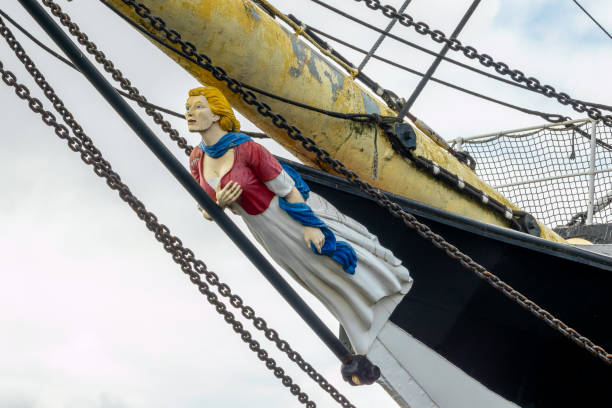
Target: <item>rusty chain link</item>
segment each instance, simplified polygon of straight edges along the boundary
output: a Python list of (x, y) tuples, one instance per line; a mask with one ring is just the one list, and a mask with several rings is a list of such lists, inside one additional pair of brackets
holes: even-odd
[[(450, 187), (474, 200), (480, 205), (487, 208), (496, 213), (512, 228), (518, 231), (526, 232), (524, 223), (519, 223), (516, 218), (524, 217), (526, 213), (522, 211), (514, 211), (509, 207), (492, 198), (488, 197), (486, 193), (465, 182), (459, 177), (440, 167), (423, 157), (415, 157), (409, 152), (403, 152), (399, 149), (403, 155), (417, 164), (418, 167), (428, 172), (433, 176), (445, 183)], [(146, 112), (151, 115), (151, 111), (160, 109), (178, 116), (182, 115), (148, 103), (138, 90), (130, 85), (130, 81), (124, 78), (120, 70), (114, 68), (113, 62), (107, 59), (103, 52), (99, 51), (95, 43), (88, 40), (88, 36), (80, 30), (77, 24), (72, 22), (70, 17), (58, 7), (51, 7), (55, 16), (60, 18), (60, 22), (69, 29), (69, 31), (88, 52), (95, 57), (96, 61), (103, 66), (124, 89), (129, 89), (130, 93), (125, 93), (120, 90), (118, 92), (129, 98), (138, 102), (139, 106), (147, 108)], [(156, 123), (161, 124), (162, 130), (169, 134), (172, 140), (178, 140), (178, 145), (189, 155), (192, 149), (185, 139), (178, 137), (178, 133), (166, 120), (159, 114), (155, 112), (154, 117)], [(559, 117), (555, 119), (549, 114), (540, 113), (541, 117), (553, 122), (569, 118)], [(378, 124), (383, 127), (389, 124), (380, 117)], [(365, 118), (357, 118), (358, 114), (352, 119), (360, 121)], [(66, 61), (71, 67), (78, 70), (71, 62)], [(249, 89), (255, 89), (244, 84), (241, 85)], [(141, 28), (128, 19), (135, 27)], [(151, 35), (145, 30), (145, 34)], [(265, 92), (259, 89), (259, 93)], [(525, 111), (521, 108), (514, 108)], [(277, 97), (282, 100), (285, 98)], [(55, 55), (63, 60), (63, 58)]]
[[(423, 157), (414, 155), (402, 147), (394, 133), (390, 131), (390, 124), (397, 122), (397, 117), (386, 117), (378, 115), (373, 115), (378, 117), (376, 124), (386, 130), (384, 134), (390, 141), (395, 150), (404, 157), (414, 162), (418, 169), (426, 171), (449, 187), (465, 195), (470, 199), (497, 214), (512, 229), (523, 232), (529, 232), (528, 221), (537, 226), (535, 219), (529, 214), (522, 211), (515, 210), (488, 196), (485, 192), (466, 182), (454, 174)], [(141, 27), (104, 0), (99, 0), (129, 23), (153, 40), (166, 47), (170, 50), (186, 58), (192, 58), (186, 53), (168, 45), (160, 38), (150, 33)], [(259, 93), (271, 95), (266, 92), (244, 84), (240, 83), (241, 87)], [(554, 120), (550, 117), (555, 115), (542, 114), (545, 119), (554, 122), (564, 119), (561, 116)], [(539, 236), (540, 228), (532, 228), (531, 234)], [(276, 96), (277, 100), (285, 100), (287, 99)], [(247, 101), (253, 100), (248, 96)], [(361, 114), (352, 114), (353, 117)]]
[[(195, 45), (182, 40), (180, 33), (175, 30), (167, 28), (165, 22), (161, 17), (153, 15), (145, 5), (134, 0), (122, 0), (123, 3), (134, 9), (136, 14), (150, 23), (153, 28), (164, 33), (166, 39), (172, 43), (180, 45), (183, 54), (192, 62), (209, 71), (217, 80), (225, 82), (228, 88), (234, 93), (238, 93), (244, 102), (255, 107), (262, 116), (270, 118), (275, 126), (286, 131), (289, 137), (300, 142), (303, 148), (312, 153), (323, 163), (329, 165), (332, 170), (341, 175), (358, 188), (375, 199), (380, 206), (384, 207), (394, 216), (401, 219), (404, 224), (413, 229), (420, 235), (430, 241), (433, 245), (442, 250), (451, 258), (457, 260), (460, 264), (512, 300), (555, 329), (578, 345), (608, 364), (612, 364), (612, 355), (586, 338), (514, 289), (433, 231), (426, 225), (420, 222), (411, 214), (405, 211), (396, 203), (388, 199), (384, 193), (359, 178), (355, 172), (349, 169), (340, 161), (331, 157), (330, 153), (316, 145), (313, 139), (304, 136), (298, 128), (289, 124), (283, 116), (273, 112), (270, 106), (263, 102), (259, 101), (254, 93), (243, 88), (239, 81), (229, 76), (223, 68), (213, 65), (211, 60), (207, 55), (197, 52)], [(42, 0), (47, 3), (52, 0)]]
[[(335, 400), (344, 407), (354, 407), (354, 405), (319, 373), (297, 352), (292, 349), (288, 342), (278, 337), (278, 333), (274, 329), (268, 328), (267, 324), (264, 319), (256, 316), (253, 308), (242, 304), (242, 300), (236, 295), (232, 295), (230, 287), (223, 283), (218, 283), (218, 290), (221, 295), (230, 299), (230, 304), (241, 311), (244, 317), (253, 321), (254, 326), (265, 334), (266, 338), (275, 344), (277, 348), (281, 351)], [(80, 44), (84, 46), (90, 54), (95, 56), (95, 60), (111, 73), (114, 80), (120, 82), (121, 86), (132, 94), (142, 98), (142, 102), (147, 100), (139, 94), (138, 90), (130, 85), (130, 81), (124, 77), (118, 69), (114, 68), (113, 62), (107, 59), (102, 51), (98, 50), (97, 45), (88, 40), (87, 35), (81, 31), (76, 23), (72, 22), (70, 16), (62, 11), (59, 5), (50, 0), (43, 0), (43, 4), (49, 8), (54, 16), (60, 20), (61, 24), (67, 27), (71, 35), (75, 36)], [(179, 147), (183, 148), (187, 155), (191, 154), (192, 148), (183, 138), (178, 138), (178, 131), (173, 128), (169, 122), (155, 119), (155, 121), (174, 140), (178, 140)], [(197, 259), (193, 263), (197, 270), (202, 267)], [(146, 105), (138, 104), (149, 114), (151, 109), (146, 109)]]
[(169, 135), (170, 139), (176, 142), (179, 148), (183, 149), (188, 157), (192, 150), (186, 139), (180, 136), (177, 130), (173, 129), (170, 123), (164, 119), (160, 113), (148, 105), (147, 99), (141, 95), (138, 89), (131, 85), (131, 81), (124, 77), (122, 72), (114, 66), (113, 62), (106, 58), (105, 54), (97, 48), (95, 44), (88, 40), (88, 36), (80, 31), (78, 25), (72, 22), (70, 18), (67, 14), (61, 12), (61, 8), (56, 3), (43, 1), (43, 4), (51, 9), (52, 13), (59, 18), (61, 23), (68, 28), (69, 33), (77, 38), (78, 43), (84, 46), (87, 52), (91, 55), (95, 57), (95, 61), (102, 65), (105, 71), (111, 74), (112, 78), (118, 83), (122, 89), (128, 91), (129, 98), (137, 102), (139, 106), (143, 108), (148, 115), (153, 118), (154, 122), (159, 125), (163, 131)]
[(523, 83), (531, 90), (550, 98), (554, 98), (563, 105), (571, 105), (576, 112), (582, 113), (587, 112), (588, 117), (594, 120), (601, 120), (607, 127), (612, 127), (612, 115), (604, 115), (599, 108), (588, 102), (583, 101), (571, 98), (567, 93), (562, 92), (558, 92), (550, 85), (542, 85), (540, 81), (533, 77), (527, 77), (522, 71), (515, 69), (510, 69), (509, 65), (503, 62), (494, 60), (494, 58), (487, 54), (478, 52), (474, 47), (463, 45), (457, 38), (449, 38), (442, 32), (438, 30), (432, 30), (429, 25), (423, 22), (415, 22), (413, 17), (406, 13), (398, 13), (396, 9), (389, 5), (382, 5), (379, 0), (353, 0), (357, 2), (364, 2), (367, 7), (373, 10), (380, 10), (385, 17), (392, 19), (397, 19), (399, 23), (407, 27), (413, 27), (417, 33), (425, 36), (429, 35), (436, 43), (445, 43), (454, 51), (461, 51), (468, 59), (478, 59), (481, 65), (488, 67), (493, 67), (497, 73), (504, 76), (508, 76), (514, 81), (518, 83)]
[[(264, 333), (266, 338), (272, 342), (338, 402), (344, 407), (355, 408), (345, 397), (295, 351), (291, 347), (288, 342), (280, 338), (277, 331), (268, 327), (266, 321), (256, 315), (253, 308), (244, 304), (241, 298), (232, 292), (227, 284), (220, 282), (216, 273), (209, 271), (205, 263), (195, 257), (194, 253), (188, 248), (183, 247), (181, 240), (172, 234), (165, 225), (159, 223), (156, 216), (151, 212), (147, 211), (143, 203), (138, 200), (121, 180), (119, 175), (113, 171), (109, 162), (104, 159), (99, 151), (74, 118), (27, 54), (0, 18), (0, 33), (4, 38), (58, 112), (70, 127), (76, 137), (71, 137), (68, 129), (63, 124), (58, 124), (53, 114), (45, 110), (41, 101), (31, 96), (29, 90), (25, 85), (17, 83), (14, 73), (5, 70), (0, 60), (0, 73), (4, 82), (15, 89), (16, 94), (22, 99), (27, 101), (33, 112), (40, 114), (44, 123), (54, 128), (57, 136), (66, 141), (70, 149), (80, 154), (83, 161), (94, 168), (96, 174), (105, 179), (110, 188), (118, 191), (120, 196), (146, 224), (147, 228), (155, 234), (155, 238), (163, 244), (165, 250), (171, 254), (174, 262), (180, 265), (182, 271), (189, 276), (190, 280), (224, 318), (225, 320), (257, 356), (290, 391), (302, 403), (311, 408), (317, 407), (301, 389), (268, 354), (234, 316), (223, 302), (209, 289), (209, 285), (214, 286), (222, 297), (228, 298), (231, 305), (239, 310), (246, 319), (252, 320), (255, 327)], [(206, 282), (202, 281), (199, 275), (205, 275)]]

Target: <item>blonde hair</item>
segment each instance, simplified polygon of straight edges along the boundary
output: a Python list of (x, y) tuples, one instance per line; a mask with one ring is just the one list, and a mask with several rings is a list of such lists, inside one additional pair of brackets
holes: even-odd
[(223, 94), (217, 88), (210, 86), (205, 86), (192, 89), (188, 92), (189, 96), (202, 96), (206, 98), (212, 113), (221, 117), (219, 124), (222, 129), (229, 132), (240, 132), (240, 123), (235, 117), (233, 110), (231, 106)]

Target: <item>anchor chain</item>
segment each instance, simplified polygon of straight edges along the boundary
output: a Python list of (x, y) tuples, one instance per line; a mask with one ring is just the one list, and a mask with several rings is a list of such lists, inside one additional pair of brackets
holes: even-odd
[(514, 81), (518, 83), (523, 83), (531, 90), (550, 98), (554, 98), (563, 105), (571, 105), (576, 112), (582, 113), (586, 112), (589, 117), (594, 120), (601, 120), (607, 127), (612, 127), (612, 115), (604, 115), (601, 110), (591, 103), (571, 98), (567, 93), (561, 92), (557, 92), (553, 86), (547, 84), (543, 85), (537, 78), (531, 77), (527, 77), (522, 71), (515, 69), (510, 69), (509, 65), (500, 61), (495, 61), (493, 57), (485, 53), (481, 53), (472, 46), (465, 46), (457, 38), (448, 38), (442, 31), (435, 29), (431, 29), (428, 24), (421, 22), (415, 22), (413, 17), (406, 13), (398, 13), (396, 9), (389, 5), (382, 5), (379, 0), (353, 0), (359, 2), (364, 2), (367, 7), (373, 10), (380, 10), (384, 16), (390, 19), (396, 18), (399, 23), (407, 27), (413, 27), (416, 32), (422, 35), (431, 37), (431, 39), (438, 43), (445, 43), (454, 51), (461, 51), (468, 59), (478, 59), (479, 63), (488, 68), (493, 67), (497, 73), (504, 76), (508, 76)]
[(303, 148), (316, 155), (317, 159), (326, 164), (334, 171), (342, 176), (365, 193), (375, 199), (378, 204), (385, 208), (394, 216), (401, 219), (404, 224), (414, 230), (474, 274), (485, 281), (493, 287), (575, 343), (608, 364), (612, 364), (612, 355), (608, 353), (601, 347), (596, 345), (590, 340), (571, 328), (509, 285), (448, 242), (441, 236), (435, 233), (426, 225), (418, 221), (415, 217), (404, 210), (396, 203), (387, 198), (385, 194), (361, 179), (354, 171), (350, 170), (340, 161), (332, 157), (329, 152), (317, 146), (314, 140), (303, 135), (297, 127), (290, 125), (282, 115), (273, 112), (270, 106), (263, 102), (259, 101), (254, 93), (244, 89), (239, 81), (229, 76), (223, 68), (213, 65), (211, 59), (203, 53), (198, 53), (196, 47), (191, 43), (182, 40), (180, 33), (175, 30), (167, 28), (165, 22), (161, 17), (153, 15), (145, 5), (134, 0), (122, 0), (122, 2), (133, 9), (136, 14), (148, 22), (155, 30), (163, 32), (167, 40), (172, 43), (180, 45), (182, 51), (191, 61), (210, 72), (217, 80), (225, 82), (229, 90), (240, 95), (243, 101), (249, 105), (255, 106), (262, 116), (270, 118), (276, 127), (284, 130), (289, 137), (300, 142)]
[[(354, 407), (354, 405), (307, 362), (300, 354), (292, 349), (288, 342), (278, 337), (278, 333), (274, 329), (268, 328), (265, 320), (256, 316), (254, 310), (249, 306), (243, 305), (239, 298), (234, 303), (232, 293), (228, 286), (221, 282), (219, 291), (222, 295), (230, 298), (230, 304), (241, 311), (244, 316), (253, 321), (254, 326), (265, 334), (266, 338), (274, 343), (279, 350), (286, 354), (288, 358), (292, 361), (338, 403), (345, 407)], [(85, 46), (88, 52), (95, 56), (97, 62), (105, 67), (114, 67), (113, 61), (108, 60), (92, 41), (89, 41), (87, 35), (81, 31), (76, 23), (72, 22), (70, 16), (62, 11), (59, 5), (50, 0), (43, 0), (43, 4), (51, 9), (52, 14), (60, 20), (61, 24), (69, 29), (70, 34), (78, 38), (80, 44)], [(113, 68), (110, 72), (115, 81), (123, 81), (122, 86), (131, 93), (138, 94), (138, 90), (130, 86), (130, 82), (121, 75), (120, 71)], [(167, 121), (156, 122), (169, 134), (179, 133)], [(191, 152), (193, 147), (186, 143), (182, 146), (188, 156)]]
[[(374, 114), (369, 115), (374, 123), (385, 130), (384, 134), (390, 141), (393, 147), (399, 154), (415, 163), (418, 169), (428, 171), (431, 175), (455, 190), (495, 213), (508, 224), (510, 228), (536, 236), (540, 236), (541, 230), (534, 217), (528, 213), (513, 209), (490, 197), (484, 192), (465, 182), (458, 176), (432, 162), (424, 157), (413, 155), (411, 151), (404, 149), (396, 134), (390, 130), (390, 125), (398, 121), (398, 117), (388, 117)], [(181, 56), (189, 59), (196, 64), (202, 66), (199, 62), (195, 61), (187, 54), (167, 44), (160, 38), (145, 30), (104, 0), (100, 1), (125, 20), (155, 41)], [(240, 82), (241, 87), (259, 93), (267, 93)], [(456, 152), (451, 152), (456, 157), (460, 155)], [(355, 118), (361, 114), (351, 114)], [(280, 97), (276, 98), (285, 99)]]
[(84, 46), (87, 52), (94, 57), (96, 62), (103, 66), (104, 70), (111, 74), (112, 78), (118, 83), (123, 90), (128, 91), (128, 97), (136, 102), (140, 107), (144, 108), (147, 115), (153, 118), (154, 122), (160, 126), (163, 132), (167, 133), (172, 141), (176, 142), (179, 148), (183, 149), (188, 157), (193, 149), (188, 143), (187, 140), (179, 135), (178, 131), (171, 126), (170, 122), (164, 119), (163, 115), (151, 106), (143, 95), (141, 95), (138, 89), (132, 85), (130, 80), (124, 77), (122, 72), (114, 66), (113, 62), (106, 58), (105, 54), (97, 48), (96, 44), (88, 40), (88, 36), (84, 33), (80, 31), (78, 25), (70, 21), (70, 17), (66, 14), (61, 12), (61, 8), (56, 3), (43, 1), (44, 5), (50, 8), (52, 12), (55, 16), (60, 18), (61, 23), (68, 28), (70, 34), (77, 38), (78, 43)]
[[(14, 88), (18, 97), (26, 101), (33, 112), (40, 114), (44, 123), (53, 128), (60, 139), (66, 140), (70, 149), (80, 154), (82, 161), (93, 167), (95, 173), (106, 180), (107, 185), (112, 189), (118, 191), (119, 195), (146, 224), (147, 228), (155, 234), (155, 238), (164, 245), (164, 249), (171, 254), (174, 262), (180, 265), (181, 269), (215, 309), (233, 329), (265, 365), (300, 402), (310, 408), (317, 406), (285, 372), (250, 333), (234, 316), (220, 298), (209, 289), (213, 285), (221, 296), (229, 299), (230, 304), (239, 310), (246, 319), (252, 320), (255, 327), (264, 333), (266, 338), (271, 341), (338, 402), (344, 407), (355, 408), (345, 397), (295, 351), (291, 347), (288, 342), (280, 338), (277, 331), (269, 327), (263, 318), (256, 316), (254, 309), (243, 303), (241, 297), (233, 293), (228, 285), (220, 281), (216, 273), (209, 270), (204, 262), (196, 258), (192, 250), (183, 246), (179, 238), (172, 235), (168, 227), (159, 223), (157, 218), (153, 213), (148, 211), (142, 202), (132, 194), (128, 186), (122, 182), (120, 176), (115, 172), (80, 126), (18, 42), (0, 17), (0, 32), (14, 52), (65, 122), (73, 130), (74, 138), (64, 125), (57, 123), (55, 116), (49, 111), (45, 110), (41, 101), (31, 96), (28, 87), (18, 83), (15, 74), (5, 69), (0, 60), (0, 73), (5, 84)], [(202, 281), (200, 275), (204, 275), (206, 282)]]

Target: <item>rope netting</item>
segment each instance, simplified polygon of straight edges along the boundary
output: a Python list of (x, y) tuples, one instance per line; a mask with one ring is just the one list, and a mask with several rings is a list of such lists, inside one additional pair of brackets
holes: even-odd
[[(603, 170), (612, 170), (612, 129), (599, 123), (594, 124), (590, 120), (584, 120), (568, 125), (538, 128), (520, 131), (502, 132), (492, 135), (463, 139), (457, 139), (451, 142), (452, 146), (470, 154), (477, 162), (476, 172), (479, 176), (518, 206), (549, 226), (554, 227), (564, 226), (571, 222), (584, 222), (589, 205), (594, 202), (593, 224), (600, 224), (612, 222), (612, 205), (608, 205), (612, 199), (612, 172)], [(595, 169), (593, 201), (590, 201), (589, 182), (591, 172), (591, 137), (594, 126), (597, 141), (595, 149)]]

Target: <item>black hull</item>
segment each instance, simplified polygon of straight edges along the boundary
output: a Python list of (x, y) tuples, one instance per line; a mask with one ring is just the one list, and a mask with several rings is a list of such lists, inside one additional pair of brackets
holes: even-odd
[[(391, 320), (493, 391), (523, 407), (535, 407), (612, 406), (612, 367), (584, 350), (503, 295), (390, 215), (387, 211), (339, 178), (292, 163), (298, 169), (313, 191), (322, 195), (346, 214), (360, 221), (408, 267), (416, 283), (392, 315)], [(582, 334), (609, 351), (612, 347), (612, 258), (536, 238), (522, 233), (478, 222), (399, 197), (393, 196), (403, 207), (500, 278)]]

